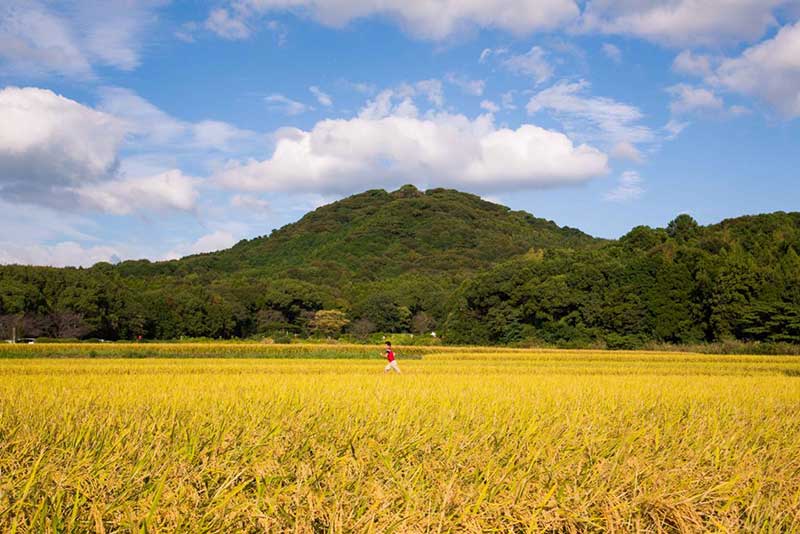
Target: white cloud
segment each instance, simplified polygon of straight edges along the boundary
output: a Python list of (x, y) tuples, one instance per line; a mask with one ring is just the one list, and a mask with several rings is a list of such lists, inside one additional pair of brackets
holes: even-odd
[(489, 112), (490, 113), (496, 113), (501, 110), (499, 106), (498, 106), (493, 102), (489, 100), (483, 100), (480, 104), (481, 109), (483, 109)]
[(231, 9), (237, 12), (236, 16), (242, 19), (256, 18), (270, 12), (291, 11), (307, 16), (327, 26), (341, 27), (354, 20), (374, 16), (387, 16), (398, 21), (409, 33), (427, 39), (440, 40), (474, 27), (499, 29), (517, 34), (528, 34), (535, 31), (557, 28), (575, 19), (580, 12), (575, 0), (539, 0), (534, 3), (527, 0), (488, 0), (455, 2), (448, 0), (409, 1), (399, 0), (231, 0)]
[(117, 87), (104, 87), (99, 90), (100, 98), (99, 109), (124, 121), (127, 130), (133, 134), (135, 143), (147, 145), (151, 149), (164, 149), (172, 151), (192, 149), (227, 151), (236, 150), (236, 145), (250, 143), (258, 137), (255, 132), (240, 129), (222, 121), (206, 120), (193, 123), (176, 119), (131, 90)]
[(270, 204), (268, 201), (252, 195), (236, 194), (231, 199), (230, 204), (234, 207), (257, 212), (261, 212), (270, 209)]
[(605, 33), (630, 35), (669, 45), (713, 45), (726, 42), (752, 41), (763, 35), (765, 31), (776, 24), (775, 10), (790, 3), (794, 0), (653, 0), (645, 2), (610, 0), (590, 0), (585, 7), (580, 24), (583, 29)]
[[(78, 19), (74, 26), (81, 28), (86, 28), (83, 43), (93, 61), (99, 63), (116, 67), (123, 70), (132, 70), (140, 64), (140, 52), (146, 31), (157, 22), (156, 9), (164, 4), (163, 0), (141, 0), (137, 1), (123, 0), (100, 2), (83, 0), (80, 4)], [(91, 21), (87, 27), (87, 21)]]
[(98, 92), (100, 96), (99, 109), (124, 121), (128, 130), (135, 135), (147, 138), (148, 142), (155, 144), (163, 144), (175, 139), (185, 133), (186, 126), (131, 90), (117, 87), (102, 87)]
[(243, 18), (233, 15), (233, 17), (227, 9), (220, 8), (212, 10), (205, 22), (205, 27), (210, 31), (225, 39), (234, 40), (239, 40), (248, 38), (251, 34), (251, 30)]
[(8, 87), (0, 91), (0, 142), (0, 190), (5, 198), (13, 197), (39, 203), (57, 201), (51, 197), (58, 188), (76, 186), (105, 179), (113, 175), (117, 162), (118, 150), (126, 133), (125, 123), (114, 116), (92, 109), (45, 89)]
[(155, 0), (97, 2), (89, 0), (77, 0), (62, 3), (33, 0), (5, 0), (0, 7), (0, 63), (3, 59), (12, 70), (35, 75), (57, 74), (76, 77), (93, 77), (93, 65), (104, 65), (131, 71), (139, 65), (143, 37), (156, 21), (155, 11), (163, 2)]
[(745, 106), (739, 105), (734, 105), (729, 108), (729, 112), (735, 116), (741, 116), (750, 114), (752, 111), (751, 109)]
[(35, 73), (43, 73), (56, 72), (62, 74), (88, 76), (91, 72), (90, 60), (82, 49), (68, 22), (50, 11), (42, 4), (13, 1), (0, 7), (0, 57), (4, 58), (14, 69)]
[(183, 24), (173, 33), (176, 38), (182, 41), (187, 43), (191, 43), (195, 42), (195, 38), (194, 34), (199, 28), (199, 23), (192, 21)]
[(525, 54), (511, 56), (503, 60), (502, 64), (505, 68), (514, 73), (532, 78), (537, 84), (541, 84), (551, 78), (553, 74), (553, 70), (546, 58), (547, 53), (544, 49), (538, 46), (534, 46)]
[(69, 213), (62, 210), (45, 206), (28, 204), (19, 202), (7, 202), (0, 199), (0, 239), (10, 239), (12, 235), (15, 242), (28, 243), (62, 240), (87, 241), (95, 240), (92, 233), (96, 228), (96, 222), (82, 214)]
[[(3, 197), (40, 206), (57, 207), (65, 212), (79, 210), (125, 215), (140, 211), (192, 211), (198, 196), (197, 180), (169, 165), (181, 152), (197, 166), (215, 150), (229, 157), (241, 153), (231, 147), (251, 142), (251, 132), (243, 131), (225, 123), (208, 120), (195, 123), (186, 123), (173, 118), (130, 91), (109, 87), (101, 91), (100, 111), (93, 109), (44, 89), (8, 87), (0, 91), (0, 116), (7, 120), (0, 121), (0, 191)], [(124, 148), (127, 157), (119, 157)]]
[(591, 146), (574, 144), (566, 135), (526, 123), (515, 130), (495, 127), (490, 114), (472, 120), (462, 115), (430, 112), (421, 119), (408, 98), (384, 92), (366, 106), (357, 118), (346, 120), (325, 120), (317, 123), (311, 131), (284, 128), (278, 137), (274, 154), (267, 160), (232, 161), (215, 179), (221, 186), (239, 190), (343, 193), (361, 189), (365, 183), (390, 186), (411, 182), (421, 185), (433, 184), (479, 190), (503, 190), (561, 185), (582, 182), (607, 172), (607, 156)]
[(328, 107), (332, 106), (333, 104), (332, 98), (326, 93), (321, 90), (316, 86), (310, 86), (309, 90), (317, 100), (319, 104), (323, 106)]
[(395, 115), (410, 116), (417, 116), (419, 112), (415, 99), (423, 95), (427, 102), (435, 108), (441, 108), (444, 104), (444, 95), (441, 81), (433, 79), (410, 83), (404, 83), (392, 89), (383, 90), (364, 106), (359, 112), (359, 116), (363, 118), (382, 118), (394, 110)]
[(632, 144), (628, 142), (618, 142), (612, 149), (610, 154), (612, 158), (617, 159), (629, 160), (640, 164), (644, 158), (638, 149)]
[(562, 122), (571, 137), (581, 140), (599, 141), (608, 146), (612, 146), (622, 143), (636, 144), (654, 141), (653, 131), (639, 122), (644, 118), (639, 108), (607, 98), (587, 96), (583, 94), (589, 87), (589, 83), (585, 81), (571, 83), (562, 81), (532, 96), (526, 108), (530, 115), (543, 111), (549, 111)]
[(53, 245), (7, 242), (0, 242), (0, 264), (40, 265), (57, 267), (76, 266), (89, 267), (101, 261), (117, 262), (121, 256), (120, 252), (117, 248), (108, 246), (93, 246), (85, 247), (75, 241), (64, 241)]
[(618, 180), (616, 187), (604, 195), (605, 200), (613, 202), (627, 202), (640, 198), (644, 192), (643, 182), (639, 174), (635, 171), (625, 171)]
[(515, 91), (511, 90), (501, 95), (501, 102), (504, 109), (512, 110), (516, 109), (516, 105), (514, 103), (514, 95)]
[(432, 79), (428, 80), (423, 80), (416, 83), (414, 87), (418, 91), (425, 95), (428, 101), (432, 104), (438, 107), (442, 107), (444, 104), (444, 96), (442, 82), (439, 80)]
[(484, 93), (486, 82), (483, 80), (473, 80), (457, 74), (449, 73), (445, 76), (446, 81), (460, 88), (466, 94), (474, 96), (480, 96)]
[(278, 46), (282, 47), (286, 45), (288, 38), (289, 31), (285, 25), (280, 22), (276, 20), (267, 21), (266, 26), (273, 34)]
[(688, 127), (690, 123), (686, 122), (682, 122), (672, 119), (662, 128), (667, 134), (666, 140), (674, 140), (684, 129)]
[(192, 211), (195, 207), (198, 193), (194, 186), (199, 182), (196, 178), (184, 175), (180, 170), (171, 170), (156, 175), (130, 178), (122, 178), (94, 185), (86, 185), (72, 190), (83, 204), (89, 208), (116, 215), (128, 215), (135, 212), (152, 210), (159, 211)]
[(479, 57), (479, 63), (484, 63), (493, 56), (500, 56), (508, 54), (509, 51), (508, 48), (502, 47), (504, 48), (491, 49), (493, 48), (485, 48), (481, 53)]
[(727, 59), (721, 62), (715, 73), (707, 78), (709, 82), (725, 89), (746, 95), (759, 97), (773, 106), (780, 112), (790, 118), (800, 117), (800, 22), (784, 27), (773, 37), (747, 49), (738, 57)]
[(618, 64), (622, 62), (622, 52), (619, 47), (611, 43), (603, 43), (602, 48), (604, 54), (610, 59), (614, 62)]
[(310, 110), (311, 108), (305, 104), (291, 99), (281, 94), (272, 94), (265, 97), (264, 99), (271, 111), (278, 111), (290, 115), (296, 115), (304, 113)]
[(377, 91), (377, 87), (372, 84), (361, 82), (355, 82), (345, 79), (341, 79), (336, 83), (340, 86), (346, 89), (354, 91), (363, 95), (369, 96), (374, 95)]
[(671, 94), (674, 99), (670, 105), (671, 113), (678, 114), (699, 111), (717, 111), (723, 109), (724, 105), (722, 100), (711, 91), (704, 88), (691, 86), (686, 84), (678, 84), (667, 88), (667, 92)]
[[(738, 57), (729, 58), (695, 54), (690, 51), (684, 51), (675, 58), (672, 69), (681, 73), (702, 77), (705, 82), (718, 90), (728, 91), (759, 98), (771, 105), (788, 118), (800, 117), (800, 21), (780, 28), (775, 36), (745, 49)], [(729, 111), (734, 115), (741, 115), (747, 109), (741, 106), (734, 106)]]
[(695, 54), (689, 50), (683, 50), (675, 59), (672, 67), (675, 72), (698, 76), (709, 76), (712, 71), (712, 59), (709, 55)]
[(228, 123), (214, 120), (204, 120), (194, 123), (183, 123), (187, 129), (186, 132), (188, 136), (188, 145), (200, 149), (214, 149), (226, 152), (237, 150), (236, 144), (241, 143), (246, 143), (254, 140), (259, 135), (254, 132), (240, 129)]
[(194, 242), (178, 246), (166, 253), (162, 259), (166, 260), (177, 259), (190, 255), (212, 252), (229, 248), (233, 246), (238, 241), (236, 237), (228, 231), (222, 230), (216, 230), (199, 238)]

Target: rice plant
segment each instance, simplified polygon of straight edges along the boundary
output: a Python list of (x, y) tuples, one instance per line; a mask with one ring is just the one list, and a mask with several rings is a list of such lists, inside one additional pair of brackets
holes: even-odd
[(634, 353), (480, 352), (427, 353), (421, 360), (400, 360), (404, 375), (384, 375), (380, 360), (224, 358), (161, 359), (0, 359), (0, 532), (562, 532), (639, 531), (654, 532), (745, 531), (788, 532), (800, 530), (800, 359), (760, 357), (727, 357), (721, 360), (695, 355)]

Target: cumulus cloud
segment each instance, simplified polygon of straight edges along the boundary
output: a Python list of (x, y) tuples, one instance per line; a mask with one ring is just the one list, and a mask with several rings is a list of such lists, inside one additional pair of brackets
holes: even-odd
[(535, 31), (552, 29), (564, 25), (577, 17), (580, 9), (574, 0), (540, 0), (534, 3), (527, 0), (489, 0), (462, 2), (454, 2), (447, 0), (431, 0), (424, 2), (410, 2), (403, 0), (340, 0), (333, 2), (325, 0), (236, 0), (230, 2), (231, 16), (243, 21), (250, 20), (271, 12), (290, 11), (307, 16), (327, 26), (341, 27), (354, 20), (374, 16), (386, 16), (398, 21), (403, 28), (413, 35), (426, 39), (441, 40), (473, 27), (498, 29), (518, 34), (528, 34)]
[(331, 97), (316, 86), (310, 86), (309, 90), (317, 100), (320, 105), (327, 107), (333, 106), (333, 102)]
[(171, 170), (157, 175), (117, 179), (99, 184), (87, 185), (72, 190), (86, 207), (115, 215), (127, 215), (141, 211), (192, 211), (195, 207), (198, 193), (195, 187), (199, 183), (197, 179), (183, 174), (180, 170)]
[(389, 186), (409, 182), (468, 188), (474, 190), (505, 190), (579, 183), (607, 172), (607, 155), (586, 144), (576, 146), (566, 135), (526, 123), (515, 130), (495, 127), (490, 114), (471, 119), (461, 115), (431, 112), (420, 118), (409, 99), (384, 93), (366, 106), (358, 117), (347, 120), (322, 120), (310, 130), (284, 129), (279, 133), (274, 153), (266, 160), (231, 161), (215, 179), (220, 185), (234, 189), (254, 191), (285, 191), (331, 193), (345, 193), (362, 188), (365, 182)]
[(790, 3), (794, 0), (654, 0), (645, 2), (606, 0), (589, 0), (582, 15), (580, 25), (584, 30), (613, 34), (632, 35), (671, 46), (694, 45), (712, 45), (727, 42), (754, 41), (776, 24), (775, 10)]
[(272, 94), (263, 98), (271, 111), (276, 111), (284, 113), (288, 115), (296, 115), (304, 113), (312, 109), (309, 106), (298, 101), (293, 100), (281, 94)]
[[(788, 118), (800, 117), (800, 21), (782, 28), (771, 38), (749, 47), (736, 57), (715, 57), (684, 51), (676, 57), (673, 63), (673, 70), (680, 73), (692, 75), (702, 78), (707, 85), (718, 91), (725, 91), (758, 98), (769, 104)], [(739, 115), (749, 112), (747, 108), (740, 106), (732, 106), (729, 111), (732, 115)]]
[(12, 70), (27, 74), (57, 74), (75, 77), (92, 77), (94, 65), (103, 65), (131, 71), (139, 65), (143, 37), (156, 21), (155, 11), (163, 2), (155, 0), (97, 2), (89, 0), (77, 0), (66, 3), (49, 2), (36, 0), (5, 0), (0, 7), (0, 64), (4, 61)]
[(667, 88), (667, 92), (673, 96), (673, 100), (670, 105), (671, 113), (678, 114), (699, 111), (718, 111), (724, 108), (723, 101), (711, 91), (705, 88), (692, 86), (685, 84), (678, 84)]
[(124, 122), (110, 114), (94, 110), (46, 89), (8, 87), (0, 91), (0, 157), (0, 190), (5, 198), (11, 197), (33, 202), (52, 201), (53, 193), (61, 188), (72, 187), (105, 179), (113, 175), (118, 162), (117, 153), (127, 131)]
[(623, 143), (634, 145), (639, 143), (652, 142), (654, 138), (653, 132), (641, 123), (643, 116), (638, 108), (609, 98), (589, 96), (585, 94), (590, 86), (588, 82), (582, 81), (572, 83), (563, 81), (533, 95), (529, 101), (526, 108), (530, 115), (548, 111), (561, 121), (571, 137), (581, 140), (600, 142), (610, 147)]
[[(40, 206), (58, 207), (63, 210), (99, 211), (117, 215), (127, 215), (141, 211), (191, 211), (196, 207), (198, 180), (166, 165), (177, 153), (184, 152), (196, 163), (211, 152), (228, 155), (240, 153), (227, 150), (242, 140), (250, 140), (252, 132), (241, 131), (225, 123), (208, 120), (190, 124), (173, 118), (132, 92), (109, 87), (101, 91), (100, 109), (93, 109), (45, 89), (8, 87), (0, 91), (0, 115), (6, 120), (0, 121), (0, 191), (3, 197)], [(119, 156), (123, 149), (140, 151), (139, 155)], [(169, 157), (162, 157), (159, 151), (169, 151)]]
[(740, 56), (723, 60), (712, 75), (707, 78), (709, 82), (719, 87), (745, 95), (758, 97), (769, 103), (788, 118), (800, 117), (800, 22), (784, 27), (772, 38), (744, 50)]
[(627, 202), (640, 198), (644, 192), (643, 181), (639, 174), (635, 171), (625, 171), (618, 180), (616, 187), (604, 195), (605, 200), (613, 202)]
[(553, 74), (553, 70), (546, 58), (547, 53), (544, 49), (538, 46), (533, 46), (527, 53), (523, 54), (510, 56), (502, 61), (502, 66), (514, 73), (532, 78), (537, 84), (541, 84), (551, 78)]

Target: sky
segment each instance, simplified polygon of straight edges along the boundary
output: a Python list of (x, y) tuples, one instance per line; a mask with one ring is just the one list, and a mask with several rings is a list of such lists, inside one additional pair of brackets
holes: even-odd
[(265, 235), (322, 205), (367, 189), (395, 189), (404, 184), (458, 189), (601, 237), (616, 238), (638, 225), (664, 226), (680, 213), (689, 213), (704, 225), (739, 215), (800, 209), (800, 0), (218, 0), (3, 0), (0, 4), (0, 263), (89, 266), (97, 262), (144, 258), (162, 260), (227, 248), (240, 240)]

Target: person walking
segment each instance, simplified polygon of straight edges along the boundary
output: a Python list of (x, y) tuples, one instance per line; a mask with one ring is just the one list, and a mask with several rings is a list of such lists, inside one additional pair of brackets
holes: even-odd
[(386, 348), (384, 354), (388, 362), (384, 370), (385, 373), (391, 370), (401, 375), (401, 372), (398, 366), (392, 346), (390, 341), (386, 341)]

